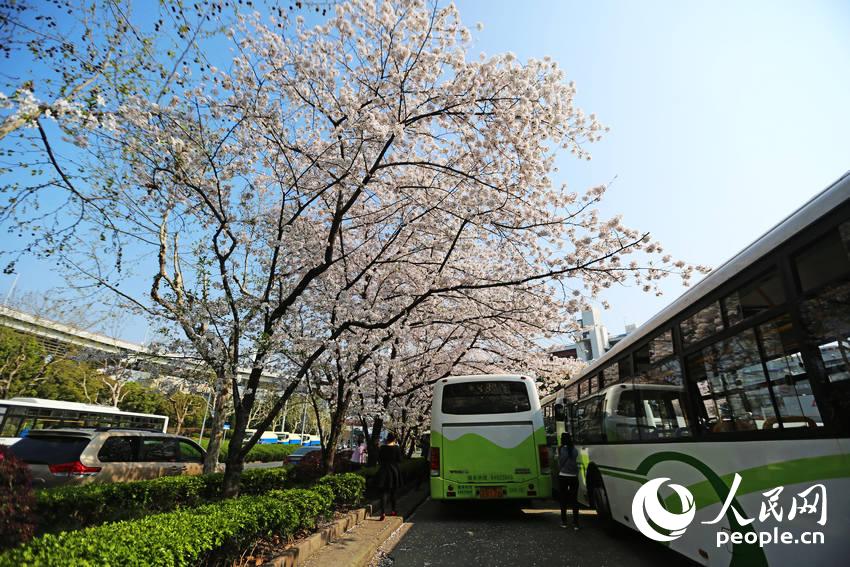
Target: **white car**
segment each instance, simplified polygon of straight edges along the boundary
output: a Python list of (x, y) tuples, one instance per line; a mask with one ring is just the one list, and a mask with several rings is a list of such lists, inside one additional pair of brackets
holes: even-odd
[(194, 475), (202, 473), (205, 452), (199, 445), (187, 438), (169, 434), (132, 430), (49, 429), (32, 431), (9, 448), (13, 455), (27, 464), (32, 474), (34, 488), (95, 482), (120, 482), (154, 478), (173, 475)]

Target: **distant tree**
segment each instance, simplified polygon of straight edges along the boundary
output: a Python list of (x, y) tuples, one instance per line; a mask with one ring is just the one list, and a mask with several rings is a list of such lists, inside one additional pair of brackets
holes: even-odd
[(33, 337), (24, 335), (8, 328), (0, 328), (0, 398), (12, 397), (30, 392), (40, 383), (44, 381), (50, 364), (45, 351)]
[(205, 403), (205, 399), (199, 395), (180, 390), (170, 392), (166, 398), (169, 404), (169, 416), (173, 421), (174, 429), (174, 433), (179, 435), (189, 419), (193, 416), (197, 416), (199, 410), (202, 410)]
[(164, 415), (168, 415), (171, 409), (169, 400), (164, 394), (148, 386), (135, 382), (127, 382), (122, 389), (122, 399), (117, 406), (122, 410), (143, 413)]
[(90, 402), (83, 385), (88, 383), (90, 388), (100, 381), (99, 373), (86, 363), (70, 359), (59, 359), (50, 364), (46, 370), (44, 379), (38, 382), (27, 390), (26, 394), (41, 398), (85, 403)]

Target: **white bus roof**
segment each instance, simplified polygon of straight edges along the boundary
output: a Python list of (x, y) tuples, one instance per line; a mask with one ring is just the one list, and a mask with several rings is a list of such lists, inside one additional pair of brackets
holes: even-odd
[(16, 397), (5, 400), (0, 400), (0, 406), (11, 406), (50, 409), (63, 409), (84, 412), (90, 412), (148, 417), (166, 418), (168, 416), (123, 411), (115, 407), (73, 402), (27, 397)]
[(588, 366), (577, 376), (569, 381), (566, 386), (571, 385), (585, 376), (596, 371), (635, 344), (646, 338), (660, 326), (694, 304), (742, 271), (791, 238), (820, 218), (850, 199), (850, 170), (836, 181), (777, 224), (751, 244), (717, 268), (659, 312), (619, 342), (609, 351)]

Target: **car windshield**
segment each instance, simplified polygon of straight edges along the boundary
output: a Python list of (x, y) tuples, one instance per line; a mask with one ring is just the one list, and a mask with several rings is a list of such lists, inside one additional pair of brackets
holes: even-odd
[(60, 464), (72, 462), (79, 460), (80, 455), (91, 440), (84, 437), (61, 436), (49, 437), (40, 436), (36, 437), (25, 437), (10, 447), (11, 452), (18, 458), (29, 464)]

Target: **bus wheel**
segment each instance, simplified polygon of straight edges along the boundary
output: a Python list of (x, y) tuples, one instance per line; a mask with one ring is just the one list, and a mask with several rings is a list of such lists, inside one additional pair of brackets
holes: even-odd
[(592, 491), (594, 508), (597, 514), (604, 526), (609, 527), (613, 525), (613, 524), (609, 501), (604, 484), (601, 478), (597, 478), (593, 485)]

